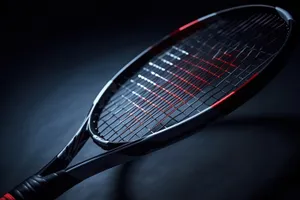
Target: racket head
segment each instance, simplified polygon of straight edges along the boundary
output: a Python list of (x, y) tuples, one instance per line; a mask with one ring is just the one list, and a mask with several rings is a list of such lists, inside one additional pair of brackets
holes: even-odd
[[(213, 13), (193, 21), (179, 28), (154, 45), (148, 48), (125, 66), (109, 81), (96, 98), (89, 115), (88, 129), (95, 143), (105, 149), (111, 149), (124, 144), (155, 137), (157, 141), (176, 137), (194, 129), (198, 126), (205, 125), (214, 119), (231, 112), (245, 102), (260, 90), (272, 77), (278, 73), (283, 66), (292, 48), (294, 37), (294, 20), (290, 14), (282, 8), (265, 5), (246, 5), (232, 8)], [(214, 100), (209, 103), (199, 98), (203, 106), (191, 114), (181, 117), (168, 127), (165, 123), (157, 129), (158, 123), (151, 128), (147, 128), (139, 137), (133, 136), (134, 133), (125, 134), (126, 125), (130, 123), (130, 128), (136, 126), (141, 115), (146, 121), (155, 117), (154, 105), (158, 106), (155, 111), (164, 106), (174, 99), (180, 100), (179, 93), (188, 96), (187, 92), (195, 96), (201, 94), (199, 88), (204, 90), (210, 86), (207, 79), (211, 82), (218, 80), (209, 70), (216, 69), (213, 73), (224, 81), (226, 73), (233, 73), (237, 70), (244, 70), (248, 65), (253, 67), (244, 74), (244, 79), (233, 86), (231, 81), (221, 89), (222, 93), (217, 98), (214, 92)], [(191, 53), (185, 49), (177, 48), (176, 52), (181, 51), (181, 56), (187, 56), (186, 53), (196, 55), (193, 59), (200, 59), (204, 66), (195, 65), (195, 60), (191, 61), (192, 57), (185, 57), (188, 62), (175, 64), (176, 55), (172, 54), (172, 68), (176, 64), (178, 74), (170, 70), (167, 80), (168, 92), (162, 87), (158, 90), (156, 85), (162, 84), (154, 82), (154, 78), (164, 78), (160, 73), (164, 67), (164, 76), (167, 70), (168, 60), (162, 65), (155, 66), (153, 60), (169, 51), (173, 47), (190, 38), (194, 34), (204, 37), (200, 42), (201, 46), (207, 41), (214, 40), (208, 49), (203, 52), (198, 51)], [(103, 114), (114, 99), (122, 110), (128, 106), (135, 107), (134, 112), (125, 111), (123, 112), (137, 117), (128, 117), (124, 120), (119, 116), (114, 119), (120, 122), (114, 125), (120, 128), (114, 131), (113, 124)], [(126, 90), (122, 87), (132, 80), (131, 84), (137, 85), (133, 91), (126, 91), (132, 94), (139, 103), (144, 102), (140, 105), (125, 95), (121, 103), (120, 94)], [(145, 117), (145, 112), (140, 107), (146, 104), (154, 109), (149, 111), (152, 116)], [(150, 88), (149, 84), (153, 86), (147, 97), (143, 100), (139, 92)], [(214, 54), (204, 55), (208, 50), (212, 51), (211, 45), (215, 44)], [(106, 136), (104, 132), (108, 126), (112, 136)], [(149, 73), (152, 72), (152, 79), (145, 77), (143, 73)], [(216, 56), (219, 49), (223, 57)], [(210, 28), (216, 28), (207, 33), (203, 33)], [(178, 81), (168, 81), (171, 76)], [(143, 83), (135, 82), (137, 76)], [(231, 87), (226, 88), (226, 93), (222, 90), (231, 83)], [(172, 107), (176, 112), (178, 108), (177, 104)], [(122, 133), (130, 137), (122, 139)], [(236, 48), (233, 43), (236, 39), (238, 44)], [(174, 118), (164, 115), (170, 121)], [(252, 50), (253, 45), (260, 49)], [(257, 51), (257, 56), (253, 57), (254, 51)], [(259, 40), (254, 37), (266, 37)], [(241, 78), (236, 73), (234, 78)], [(213, 85), (213, 87), (220, 89), (219, 86)], [(185, 101), (186, 105), (192, 105)], [(169, 98), (163, 99), (164, 95)], [(244, 49), (245, 45), (250, 46)], [(147, 81), (148, 86), (144, 87)], [(223, 42), (223, 46), (218, 43)], [(186, 88), (195, 88), (189, 90)], [(236, 60), (232, 61), (235, 56)]]

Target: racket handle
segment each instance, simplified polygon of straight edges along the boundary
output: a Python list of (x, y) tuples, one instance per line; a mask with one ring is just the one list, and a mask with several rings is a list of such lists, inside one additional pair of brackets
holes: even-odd
[(53, 173), (44, 177), (39, 175), (35, 175), (29, 178), (22, 183), (17, 186), (12, 190), (8, 193), (3, 196), (0, 200), (51, 200), (55, 199), (81, 181), (80, 181), (69, 175), (64, 171), (59, 171), (61, 172)]

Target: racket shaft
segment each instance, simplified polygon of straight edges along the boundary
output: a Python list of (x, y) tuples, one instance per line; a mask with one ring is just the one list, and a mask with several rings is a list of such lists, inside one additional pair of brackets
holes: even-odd
[(86, 142), (90, 137), (88, 132), (86, 131), (86, 127), (88, 119), (89, 118), (86, 118), (74, 136), (61, 152), (51, 161), (44, 167), (40, 170), (38, 174), (42, 176), (46, 176), (47, 175), (64, 169), (70, 164), (73, 159), (82, 148)]
[(80, 164), (75, 167), (60, 171), (46, 176), (36, 175), (29, 178), (20, 184), (11, 191), (3, 196), (0, 200), (50, 200), (54, 199), (58, 197), (71, 188), (82, 181), (100, 172), (125, 163), (133, 160), (143, 155), (138, 155), (130, 156), (125, 154), (126, 148), (121, 148), (120, 150), (108, 152), (100, 156), (95, 159), (91, 159), (84, 162)]

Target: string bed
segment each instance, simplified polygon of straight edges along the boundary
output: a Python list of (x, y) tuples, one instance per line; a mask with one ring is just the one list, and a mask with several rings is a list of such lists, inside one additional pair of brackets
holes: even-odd
[(285, 39), (287, 32), (286, 22), (273, 13), (256, 13), (255, 14), (237, 19), (232, 18), (222, 19), (209, 25), (205, 29), (197, 31), (173, 45), (152, 59), (146, 64), (132, 77), (126, 77), (126, 83), (119, 84), (120, 88), (111, 98), (103, 110), (98, 121), (98, 131), (103, 139), (113, 142), (122, 142), (133, 141), (152, 133), (162, 130), (197, 114), (227, 95), (243, 84), (255, 74), (260, 72), (268, 61), (274, 57)]

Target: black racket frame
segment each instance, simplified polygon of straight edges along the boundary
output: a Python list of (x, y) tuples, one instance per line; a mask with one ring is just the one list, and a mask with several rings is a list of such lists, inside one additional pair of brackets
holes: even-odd
[[(295, 31), (295, 22), (288, 12), (280, 8), (264, 5), (245, 5), (224, 10), (208, 15), (199, 19), (194, 23), (182, 30), (177, 30), (170, 34), (154, 45), (147, 49), (130, 62), (109, 81), (96, 98), (92, 106), (81, 127), (69, 143), (55, 158), (36, 174), (25, 181), (6, 194), (3, 198), (8, 200), (11, 195), (15, 200), (42, 199), (54, 199), (83, 180), (100, 172), (110, 168), (130, 161), (149, 153), (178, 141), (195, 133), (195, 128), (199, 129), (204, 127), (217, 119), (231, 112), (251, 98), (255, 94), (259, 91), (282, 69), (295, 46), (297, 31)], [(206, 24), (217, 17), (224, 15), (237, 15), (241, 12), (251, 12), (258, 10), (273, 9), (273, 12), (277, 12), (288, 24), (290, 31), (286, 41), (282, 47), (279, 54), (273, 59), (269, 61), (268, 66), (254, 78), (221, 103), (214, 107), (206, 110), (198, 115), (178, 124), (173, 128), (169, 128), (136, 141), (129, 143), (113, 143), (105, 140), (98, 135), (96, 122), (103, 107), (113, 93), (118, 90), (118, 84), (125, 81), (123, 75), (129, 77), (135, 73), (139, 68), (156, 55), (180, 39), (191, 33), (195, 30), (206, 26)], [(67, 168), (72, 160), (90, 137), (95, 143), (102, 148), (109, 151), (105, 153), (89, 159), (71, 167)]]

